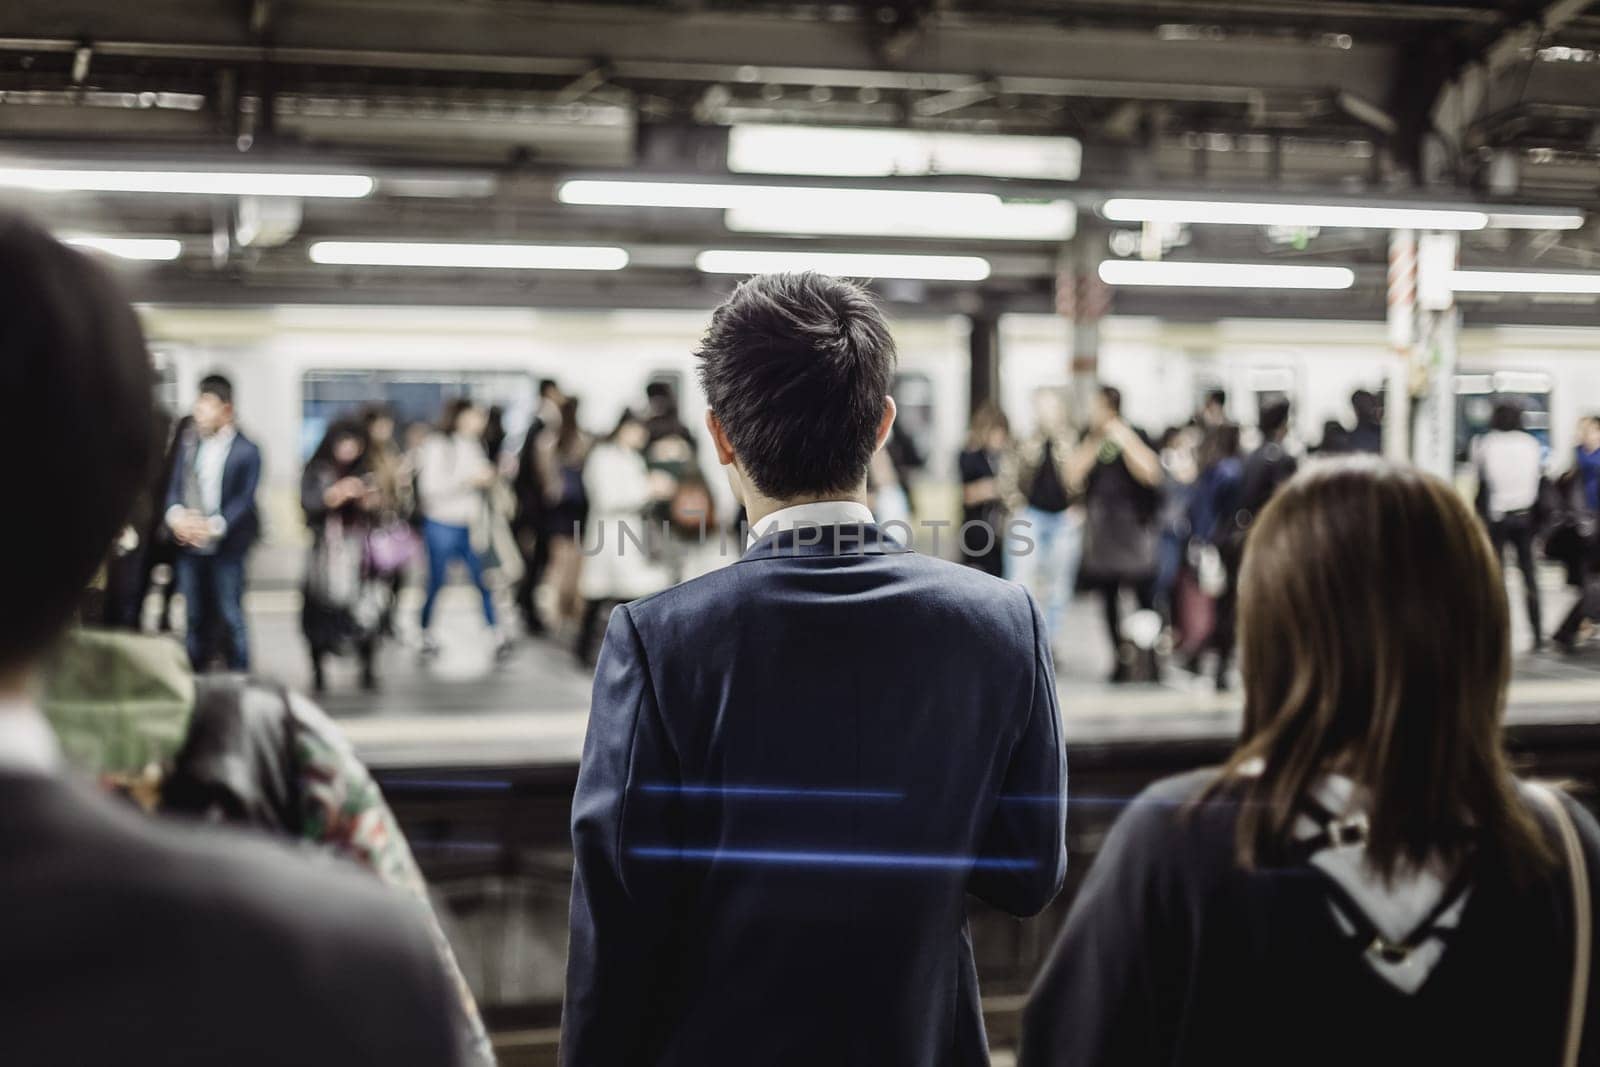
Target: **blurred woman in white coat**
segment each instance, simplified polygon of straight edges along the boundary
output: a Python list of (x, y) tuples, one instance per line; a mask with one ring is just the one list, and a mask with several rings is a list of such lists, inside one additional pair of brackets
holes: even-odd
[(663, 530), (651, 528), (646, 509), (660, 497), (643, 453), (648, 440), (648, 429), (633, 411), (625, 410), (612, 433), (591, 450), (582, 475), (590, 511), (582, 549), (584, 557), (578, 591), (585, 602), (574, 652), (581, 662), (592, 665), (596, 638), (611, 606), (662, 591), (671, 581), (659, 554)]

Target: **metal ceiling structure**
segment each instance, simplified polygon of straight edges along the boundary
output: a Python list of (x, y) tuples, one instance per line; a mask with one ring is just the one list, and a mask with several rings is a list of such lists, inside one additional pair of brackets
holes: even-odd
[[(224, 166), (345, 166), (378, 176), (378, 192), (360, 200), (304, 200), (275, 240), (243, 244), (234, 202), (124, 194), (17, 194), (26, 205), (71, 230), (183, 238), (184, 257), (137, 271), (139, 293), (150, 300), (298, 302), (331, 300), (608, 306), (700, 306), (727, 284), (693, 268), (702, 248), (791, 248), (983, 255), (993, 268), (983, 283), (883, 283), (889, 297), (935, 310), (1049, 309), (1062, 249), (1050, 242), (731, 235), (719, 211), (562, 205), (554, 192), (573, 176), (725, 179), (728, 126), (756, 122), (1077, 137), (1084, 147), (1081, 178), (1060, 184), (948, 177), (828, 182), (869, 187), (990, 190), (1008, 197), (1072, 199), (1080, 207), (1080, 241), (1105, 246), (1116, 227), (1095, 217), (1104, 196), (1131, 191), (1524, 203), (1600, 210), (1600, 19), (1586, 2), (1291, 0), (902, 0), (826, 3), (654, 0), (560, 3), (507, 0), (11, 0), (0, 8), (0, 154), (29, 161)], [(1117, 293), (1117, 311), (1187, 317), (1273, 313), (1376, 318), (1383, 313), (1385, 234), (1362, 230), (1280, 233), (1253, 227), (1192, 227), (1168, 254), (1179, 258), (1337, 263), (1357, 269), (1357, 287), (1336, 295)], [(633, 255), (629, 269), (606, 275), (327, 267), (308, 260), (312, 240), (378, 238), (619, 244)], [(1465, 239), (1463, 262), (1557, 270), (1600, 269), (1600, 229), (1481, 232)], [(1469, 304), (1468, 315), (1519, 321), (1592, 321), (1594, 304), (1521, 299)]]

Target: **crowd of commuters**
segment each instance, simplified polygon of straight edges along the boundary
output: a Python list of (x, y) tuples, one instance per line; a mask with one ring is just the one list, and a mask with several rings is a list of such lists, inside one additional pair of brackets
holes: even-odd
[[(1332, 420), (1323, 427), (1321, 441), (1301, 451), (1291, 435), (1291, 407), (1285, 398), (1262, 397), (1253, 427), (1233, 422), (1224, 390), (1209, 390), (1192, 419), (1152, 440), (1122, 419), (1120, 391), (1106, 386), (1095, 392), (1082, 433), (1072, 431), (1061, 390), (1045, 389), (1033, 396), (1033, 429), (1023, 440), (1012, 440), (1006, 415), (991, 402), (975, 410), (958, 466), (964, 494), (960, 557), (970, 566), (1020, 582), (1035, 593), (1058, 651), (1081, 636), (1063, 632), (1067, 606), (1079, 591), (1101, 599), (1106, 636), (1114, 653), (1113, 682), (1158, 679), (1163, 673), (1162, 652), (1196, 676), (1210, 674), (1219, 690), (1232, 687), (1239, 570), (1245, 538), (1257, 515), (1307, 458), (1380, 453), (1383, 446), (1382, 399), (1365, 389), (1352, 395), (1353, 426)], [(1470, 456), (1479, 512), (1498, 561), (1516, 563), (1524, 588), (1524, 609), (1533, 649), (1542, 648), (1545, 633), (1538, 573), (1540, 557), (1563, 565), (1578, 598), (1552, 639), (1569, 652), (1600, 614), (1600, 418), (1584, 418), (1571, 462), (1551, 461), (1542, 442), (1523, 426), (1528, 414), (1514, 401), (1495, 404), (1488, 429), (1473, 439)], [(1124, 612), (1130, 600), (1141, 612), (1132, 630)]]
[[(564, 1064), (989, 1063), (965, 897), (1025, 916), (1049, 906), (1066, 875), (1067, 773), (1047, 618), (1026, 587), (906, 549), (875, 516), (871, 469), (896, 420), (891, 333), (864, 289), (804, 273), (752, 278), (716, 310), (700, 350), (709, 442), (752, 529), (745, 561), (615, 609), (606, 626), (573, 808), (574, 871), (561, 1055)], [(1048, 515), (1082, 508), (1083, 572), (1106, 589), (1109, 621), (1134, 561), (1160, 571), (1163, 485), (1189, 485), (1190, 536), (1214, 551), (1242, 646), (1243, 731), (1225, 765), (1158, 782), (1122, 811), (1078, 895), (1022, 1014), (1019, 1059), (1024, 1066), (1141, 1064), (1596, 1063), (1596, 998), (1588, 997), (1600, 827), (1575, 799), (1514, 777), (1500, 731), (1513, 655), (1502, 551), (1522, 538), (1516, 518), (1549, 495), (1560, 532), (1578, 540), (1573, 577), (1586, 585), (1600, 485), (1600, 422), (1586, 422), (1572, 468), (1528, 507), (1524, 441), (1482, 443), (1482, 517), (1445, 481), (1372, 456), (1339, 458), (1294, 474), (1285, 407), (1263, 409), (1259, 445), (1241, 457), (1239, 428), (1207, 411), (1155, 447), (1127, 425), (1108, 389), (1079, 440), (1041, 439), (1022, 493)], [(62, 645), (91, 581), (127, 532), (164, 440), (152, 429), (150, 362), (135, 314), (109, 273), (29, 223), (1, 217), (0, 374), (4, 395), (29, 397), (0, 428), (20, 494), (54, 521), (17, 524), (1, 567), (14, 608), (0, 614), (0, 938), (0, 1047), (12, 1063), (489, 1064), (493, 1056), (392, 817), (331, 721), (302, 699), (234, 675), (194, 681), (182, 751), (169, 751), (155, 816), (104, 791), (145, 761), (126, 735), (99, 749), (99, 790), (73, 777), (60, 739), (84, 720), (46, 718)], [(406, 517), (404, 469), (386, 414), (333, 424), (307, 468), (302, 501), (316, 528), (311, 579), (323, 649), (384, 627), (360, 598), (389, 578), (345, 563)], [(248, 663), (248, 644), (216, 601), (255, 529), (239, 498), (260, 462), (232, 424), (228, 383), (206, 380), (190, 438), (176, 437), (163, 521), (223, 647), (200, 652)], [(651, 435), (688, 432), (659, 413), (625, 416), (578, 470), (620, 488), (591, 515), (654, 509), (683, 522), (695, 488), (676, 446), (650, 457)], [(420, 522), (458, 528), (478, 520), (426, 488), (483, 494), (495, 481), (494, 420), (461, 405), (419, 449)], [(972, 440), (972, 508), (1004, 506), (1004, 422), (991, 412)], [(70, 684), (103, 693), (121, 676), (97, 650)], [(343, 860), (320, 862), (233, 822), (319, 845)], [(451, 561), (475, 550), (449, 529), (431, 534)], [(570, 457), (549, 425), (552, 476)], [(589, 591), (619, 595), (631, 579), (611, 576)], [(682, 501), (661, 495), (675, 463)]]

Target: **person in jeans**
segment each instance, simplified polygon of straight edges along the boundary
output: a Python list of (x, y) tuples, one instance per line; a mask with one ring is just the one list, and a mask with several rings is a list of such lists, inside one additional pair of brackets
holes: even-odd
[[(437, 596), (447, 580), (450, 563), (458, 561), (464, 565), (481, 597), (484, 620), (492, 633), (498, 633), (496, 607), (480, 559), (472, 541), (472, 528), (483, 520), (484, 494), (496, 478), (496, 470), (485, 454), (482, 438), (486, 423), (485, 412), (464, 397), (448, 403), (438, 431), (422, 445), (418, 466), (417, 488), (423, 520), (423, 534), (428, 556), (428, 582), (420, 619), (424, 656), (436, 655), (440, 648), (432, 630)], [(504, 656), (512, 648), (508, 638), (501, 636), (496, 639), (496, 656)]]
[(1051, 642), (1059, 640), (1068, 604), (1075, 591), (1082, 546), (1082, 520), (1069, 489), (1067, 462), (1073, 447), (1061, 392), (1046, 388), (1034, 394), (1035, 430), (1002, 466), (1003, 495), (1014, 518), (1013, 529), (995, 532), (1005, 547), (1009, 577), (1028, 588), (1043, 609)]
[(255, 499), (262, 468), (261, 450), (235, 427), (234, 390), (227, 378), (215, 374), (202, 378), (192, 412), (195, 435), (183, 441), (168, 483), (165, 518), (179, 549), (176, 568), (177, 584), (185, 599), (187, 618), (186, 643), (194, 669), (203, 670), (212, 653), (211, 639), (218, 626), (226, 640), (226, 664), (231, 671), (244, 672), (250, 668), (249, 634), (243, 606), (247, 556), (259, 534), (259, 518)]
[[(1131, 801), (1105, 840), (1023, 1012), (1019, 1067), (1234, 1067), (1561, 1063), (1573, 969), (1572, 899), (1555, 810), (1575, 824), (1589, 872), (1600, 872), (1600, 827), (1575, 799), (1534, 793), (1512, 775), (1501, 726), (1512, 662), (1506, 591), (1488, 538), (1453, 485), (1416, 469), (1365, 456), (1316, 463), (1286, 484), (1263, 510), (1246, 540), (1239, 598), (1245, 718), (1239, 744), (1224, 765), (1162, 780)], [(1597, 1062), (1599, 999), (1589, 996), (1585, 1065)]]
[(1539, 441), (1523, 428), (1522, 408), (1512, 403), (1499, 403), (1492, 411), (1490, 429), (1475, 444), (1475, 457), (1479, 478), (1479, 508), (1488, 526), (1496, 557), (1503, 564), (1504, 550), (1508, 545), (1514, 548), (1525, 591), (1525, 603), (1535, 651), (1543, 645), (1541, 601), (1538, 587), (1534, 543), (1539, 524), (1537, 510), (1543, 475), (1543, 448)]

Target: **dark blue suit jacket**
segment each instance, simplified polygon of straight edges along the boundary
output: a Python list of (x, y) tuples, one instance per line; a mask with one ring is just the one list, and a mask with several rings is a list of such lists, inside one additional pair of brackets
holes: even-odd
[(988, 1064), (964, 902), (967, 892), (1018, 915), (1034, 914), (1053, 898), (1063, 881), (1066, 768), (1050, 652), (1040, 612), (1023, 589), (968, 568), (904, 551), (873, 527), (845, 526), (769, 535), (731, 566), (614, 611), (600, 660), (573, 813), (575, 861), (562, 1061), (571, 1067), (614, 1065), (873, 1067)]
[[(228, 527), (215, 553), (221, 558), (237, 558), (243, 556), (258, 538), (260, 526), (256, 500), (262, 465), (261, 450), (238, 430), (224, 464), (219, 512)], [(198, 437), (193, 437), (176, 451), (176, 460), (168, 482), (166, 509), (184, 504), (183, 494), (185, 477), (195, 461), (198, 449)]]

